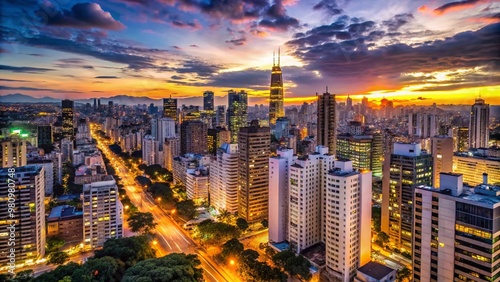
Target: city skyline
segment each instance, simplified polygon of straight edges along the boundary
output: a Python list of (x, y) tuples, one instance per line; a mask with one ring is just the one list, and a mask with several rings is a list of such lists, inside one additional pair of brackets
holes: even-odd
[(481, 96), (493, 105), (500, 104), (499, 72), (494, 63), (499, 60), (497, 38), (500, 27), (498, 15), (500, 4), (495, 1), (405, 1), (296, 1), (241, 1), (226, 6), (219, 2), (175, 1), (138, 1), (83, 3), (78, 1), (46, 2), (42, 5), (34, 1), (4, 4), (0, 48), (2, 83), (0, 95), (19, 93), (36, 97), (53, 97), (59, 99), (78, 99), (124, 95), (155, 98), (174, 98), (201, 97), (204, 91), (213, 91), (216, 96), (224, 96), (229, 89), (246, 90), (252, 102), (269, 104), (269, 71), (272, 66), (272, 51), (280, 47), (286, 105), (312, 102), (327, 85), (341, 102), (349, 96), (358, 103), (365, 94), (370, 100), (378, 101), (384, 97), (393, 100), (395, 105), (408, 104), (456, 103), (469, 104), (473, 97)]

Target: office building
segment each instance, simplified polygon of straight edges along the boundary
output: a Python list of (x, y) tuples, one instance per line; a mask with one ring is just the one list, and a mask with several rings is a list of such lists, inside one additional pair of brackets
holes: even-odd
[(163, 155), (161, 155), (159, 148), (159, 143), (154, 137), (150, 135), (146, 135), (143, 139), (142, 148), (142, 157), (143, 163), (149, 166), (155, 164), (159, 164), (161, 163), (160, 158), (163, 159)]
[(411, 253), (412, 249), (413, 204), (413, 191), (416, 186), (423, 185), (431, 186), (432, 182), (432, 155), (426, 152), (421, 150), (421, 144), (417, 143), (394, 143), (393, 153), (384, 161), (384, 172), (382, 184), (382, 212), (381, 225), (382, 231), (389, 235), (392, 242), (399, 250)]
[(337, 126), (336, 119), (336, 107), (335, 94), (331, 94), (327, 91), (321, 95), (318, 95), (317, 106), (317, 144), (327, 146), (329, 149), (330, 154), (336, 155)]
[(47, 219), (47, 237), (57, 237), (63, 239), (66, 245), (77, 245), (83, 242), (83, 212), (77, 211), (75, 207), (67, 205), (59, 206), (53, 208), (50, 213)]
[(203, 110), (206, 111), (213, 112), (214, 110), (214, 92), (212, 91), (205, 91), (203, 94)]
[(288, 240), (289, 211), (289, 173), (290, 167), (294, 162), (293, 149), (285, 148), (278, 148), (276, 156), (269, 158), (269, 210), (268, 214), (269, 232), (269, 238), (270, 242), (282, 242)]
[(191, 153), (198, 154), (208, 154), (207, 129), (207, 125), (200, 121), (184, 121), (181, 125), (181, 154)]
[(427, 186), (419, 186), (414, 190), (415, 206), (413, 270), (413, 281), (429, 281), (433, 282), (446, 281), (499, 281), (498, 263), (500, 256), (499, 240), (500, 230), (499, 218), (500, 212), (500, 187), (486, 184), (487, 180), (475, 187), (468, 187), (463, 185), (463, 178), (461, 174), (447, 173), (441, 173), (440, 189)]
[(326, 269), (331, 280), (348, 282), (354, 279), (358, 268), (371, 261), (371, 227), (372, 175), (370, 171), (354, 170), (351, 161), (339, 159), (334, 162), (334, 169), (328, 172), (326, 182), (322, 187), (324, 195), (322, 208), (324, 229), (323, 238), (326, 248)]
[(485, 104), (485, 100), (480, 98), (475, 100), (474, 106), (472, 105), (470, 114), (469, 133), (469, 148), (488, 148), (489, 136), (489, 104)]
[(234, 213), (238, 212), (238, 161), (239, 159), (238, 144), (223, 143), (217, 150), (216, 158), (210, 166), (210, 173), (209, 177), (210, 189), (210, 205), (219, 211), (227, 210), (229, 212), (234, 214)]
[(238, 136), (239, 161), (238, 166), (239, 170), (238, 189), (238, 215), (251, 223), (259, 222), (268, 217), (268, 173), (269, 171), (268, 160), (270, 153), (270, 127), (260, 127), (258, 121), (254, 120), (249, 127), (241, 127)]
[(231, 143), (238, 143), (238, 138), (239, 128), (247, 126), (248, 111), (248, 100), (247, 93), (244, 91), (236, 92), (231, 89), (228, 93), (228, 102), (227, 121), (228, 129), (231, 133)]
[(83, 228), (84, 248), (87, 250), (92, 250), (103, 246), (104, 242), (108, 239), (113, 238), (118, 238), (122, 237), (123, 231), (123, 208), (118, 197), (118, 188), (114, 179), (111, 175), (107, 175), (102, 180), (83, 185), (83, 192), (82, 196), (83, 208), (83, 214), (84, 230)]
[(337, 136), (337, 158), (342, 159), (348, 159), (352, 161), (354, 169), (371, 170), (374, 176), (381, 177), (382, 175), (383, 151), (383, 136), (379, 133), (375, 133), (371, 135), (361, 135), (341, 134)]
[[(0, 225), (3, 234), (0, 238), (0, 265), (7, 266), (11, 261), (8, 255), (14, 254), (15, 258), (14, 263), (17, 265), (25, 263), (34, 263), (45, 256), (45, 244), (46, 232), (45, 217), (44, 168), (36, 165), (25, 165), (27, 166), (17, 167), (14, 172), (9, 168), (0, 169), (0, 214), (2, 218)], [(10, 211), (9, 206), (10, 202), (15, 206), (14, 211)], [(15, 225), (15, 229), (10, 229), (11, 224)], [(14, 194), (14, 197), (9, 197), (10, 193)], [(10, 251), (14, 248), (14, 252)]]
[(431, 152), (433, 160), (433, 186), (439, 189), (440, 177), (440, 172), (453, 172), (453, 140), (451, 137), (443, 136), (435, 136), (431, 138)]
[(467, 153), (457, 153), (453, 155), (452, 170), (454, 173), (458, 173), (463, 175), (463, 182), (468, 185), (473, 186), (482, 183), (482, 174), (486, 173), (490, 176), (488, 177), (489, 183), (487, 184), (496, 184), (500, 183), (500, 159), (493, 157), (491, 157), (480, 154), (469, 152)]
[(164, 98), (163, 101), (163, 117), (170, 118), (175, 120), (176, 124), (178, 123), (177, 106), (177, 99), (169, 98)]
[(65, 138), (69, 138), (72, 140), (76, 139), (75, 138), (74, 125), (74, 101), (65, 99), (67, 100), (62, 100), (62, 137)]
[(13, 137), (0, 141), (1, 148), (0, 149), (0, 155), (2, 159), (0, 167), (16, 167), (25, 166), (27, 163), (26, 153), (27, 154), (26, 147), (26, 141), (21, 139), (17, 137)]
[(207, 141), (208, 149), (208, 153), (214, 155), (215, 155), (218, 149), (219, 148), (225, 143), (230, 143), (231, 141), (231, 132), (222, 127), (214, 127), (216, 128), (212, 128), (208, 129)]
[(164, 149), (163, 153), (164, 157), (164, 164), (165, 168), (171, 172), (173, 171), (173, 165), (174, 159), (175, 157), (180, 155), (180, 138), (178, 137), (172, 137), (170, 138), (166, 138), (164, 144), (163, 149)]
[(467, 127), (453, 127), (451, 131), (451, 136), (453, 137), (454, 147), (453, 146), (454, 152), (467, 152), (469, 149), (469, 128)]
[(271, 76), (270, 91), (269, 116), (269, 123), (272, 129), (276, 123), (277, 118), (285, 116), (284, 109), (284, 93), (283, 84), (282, 71), (280, 67), (280, 54), (278, 49), (278, 61), (276, 66), (275, 62), (273, 57), (273, 64)]
[(39, 147), (46, 146), (51, 146), (53, 142), (52, 127), (51, 125), (39, 125), (37, 128), (37, 142)]

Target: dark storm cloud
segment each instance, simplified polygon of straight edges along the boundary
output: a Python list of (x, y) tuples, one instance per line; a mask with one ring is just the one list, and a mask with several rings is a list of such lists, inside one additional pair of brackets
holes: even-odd
[(240, 46), (245, 44), (247, 40), (245, 37), (240, 37), (242, 38), (238, 38), (224, 41), (227, 43), (233, 44), (235, 46)]
[(191, 61), (186, 61), (183, 66), (179, 67), (172, 68), (172, 70), (177, 72), (178, 73), (186, 74), (187, 73), (196, 74), (200, 77), (209, 77), (213, 75), (219, 71), (223, 69), (223, 67), (218, 65), (211, 64), (207, 64), (207, 63), (195, 60), (189, 60)]
[(315, 10), (322, 10), (326, 12), (328, 14), (333, 16), (334, 15), (342, 14), (343, 13), (343, 9), (342, 8), (347, 4), (348, 0), (341, 1), (335, 0), (321, 0), (321, 1), (314, 5), (313, 8)]
[(54, 71), (54, 69), (42, 68), (32, 67), (28, 67), (24, 66), (20, 67), (4, 65), (0, 65), (0, 71), (9, 71), (19, 73), (41, 73), (49, 71)]
[(439, 14), (443, 14), (449, 11), (457, 9), (462, 9), (466, 8), (471, 7), (483, 1), (479, 0), (463, 0), (465, 1), (460, 1), (452, 2), (445, 4), (435, 9), (434, 8), (434, 13)]
[(288, 16), (285, 8), (281, 0), (276, 0), (273, 4), (266, 9), (264, 15), (263, 19), (259, 22), (259, 26), (269, 28), (274, 30), (278, 30), (285, 31), (291, 28), (297, 28), (299, 25), (299, 21), (295, 18)]
[(52, 26), (59, 26), (81, 28), (86, 29), (95, 28), (99, 28), (111, 30), (120, 30), (126, 28), (123, 24), (112, 17), (110, 13), (102, 10), (99, 4), (95, 3), (77, 3), (69, 10), (56, 11), (58, 10), (48, 0), (42, 4), (41, 9), (36, 12), (38, 16), (45, 20), (47, 25)]
[(413, 15), (409, 13), (404, 13), (406, 14), (400, 14), (396, 15), (391, 19), (383, 22), (384, 25), (387, 26), (389, 31), (392, 32), (396, 31), (402, 26), (414, 19)]
[[(498, 35), (500, 31), (500, 23), (487, 26), (479, 30), (463, 32), (442, 40), (430, 41), (420, 45), (410, 46), (406, 44), (394, 44), (368, 50), (367, 45), (369, 35), (360, 36), (354, 40), (339, 41), (326, 37), (319, 41), (315, 37), (319, 33), (308, 33), (304, 36), (290, 41), (286, 44), (292, 49), (293, 55), (300, 59), (306, 65), (306, 69), (318, 71), (325, 76), (343, 79), (355, 78), (372, 83), (383, 77), (394, 81), (403, 73), (424, 72), (429, 72), (470, 68), (486, 66), (490, 72), (498, 72), (500, 68), (500, 54), (498, 46)], [(360, 28), (353, 34), (365, 34), (369, 29)], [(351, 35), (353, 31), (349, 28)], [(485, 83), (495, 83), (486, 81)]]

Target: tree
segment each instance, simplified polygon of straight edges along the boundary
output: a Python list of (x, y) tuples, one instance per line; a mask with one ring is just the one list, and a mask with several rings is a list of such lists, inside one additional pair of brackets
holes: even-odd
[(147, 166), (146, 164), (140, 164), (139, 166), (138, 164), (138, 169), (143, 170), (144, 170), (148, 167)]
[(184, 219), (189, 220), (193, 219), (196, 215), (196, 208), (194, 203), (193, 200), (184, 200), (186, 201), (181, 201), (175, 204), (175, 206), (178, 212)]
[(287, 250), (282, 251), (275, 254), (272, 258), (273, 263), (283, 269), (286, 267), (287, 260), (295, 256), (295, 251), (294, 253), (291, 249), (287, 249)]
[[(81, 267), (78, 263), (70, 262), (65, 265), (58, 266), (57, 268), (52, 271), (43, 274), (39, 276), (34, 279), (34, 282), (58, 282), (68, 276), (70, 277), (75, 271)], [(76, 281), (80, 281), (78, 280), (73, 280)]]
[(377, 234), (377, 238), (375, 242), (382, 247), (384, 247), (388, 242), (389, 244), (389, 236), (384, 232), (380, 232)]
[(410, 279), (411, 277), (411, 270), (406, 267), (405, 267), (398, 270), (396, 275), (397, 281), (405, 281)]
[(133, 236), (135, 237), (112, 238), (105, 241), (103, 248), (95, 251), (95, 258), (112, 257), (119, 260), (123, 262), (126, 269), (134, 265), (139, 261), (155, 257), (155, 250), (152, 248), (148, 238), (145, 236)]
[(72, 282), (71, 276), (66, 276), (64, 277), (62, 277), (64, 278), (58, 281), (59, 282)]
[(264, 228), (268, 228), (268, 220), (267, 219), (263, 219), (261, 222), (261, 223)]
[(170, 281), (199, 282), (203, 281), (203, 270), (199, 267), (201, 264), (196, 254), (189, 254), (173, 253), (163, 257), (145, 260), (138, 263), (126, 271), (122, 281), (125, 282), (150, 281)]
[(132, 214), (131, 214), (127, 220), (132, 232), (136, 232), (144, 234), (148, 233), (154, 229), (157, 224), (157, 223), (154, 222), (154, 218), (152, 214), (149, 212), (136, 212)]
[(214, 222), (210, 220), (206, 220), (201, 223), (197, 226), (195, 231), (196, 237), (205, 243), (212, 244), (219, 244), (233, 238), (238, 238), (240, 234), (239, 229), (232, 225), (220, 222)]
[(240, 271), (245, 280), (245, 281), (258, 282), (270, 281), (275, 282), (286, 281), (286, 276), (278, 268), (274, 268), (270, 267), (267, 263), (258, 261), (259, 254), (256, 251), (247, 249), (243, 251), (240, 255), (241, 261)]
[(52, 264), (57, 265), (62, 265), (68, 261), (69, 259), (69, 255), (65, 252), (57, 251), (49, 254), (47, 263), (48, 265)]
[(233, 256), (237, 257), (242, 253), (244, 249), (244, 245), (236, 238), (234, 238), (227, 241), (227, 242), (222, 245), (222, 249), (221, 256), (223, 260), (226, 260), (229, 256)]
[(309, 269), (311, 266), (310, 262), (301, 255), (297, 255), (290, 258), (286, 261), (285, 270), (288, 274), (292, 275), (297, 275), (303, 280), (309, 281), (312, 277), (312, 276)]
[(243, 231), (247, 230), (249, 226), (246, 220), (242, 218), (238, 218), (236, 221), (236, 224), (238, 228), (242, 231)]
[(230, 220), (231, 222), (232, 215), (229, 211), (224, 209), (223, 211), (222, 209), (216, 217), (218, 221), (229, 224), (231, 223)]
[(46, 250), (47, 254), (49, 254), (53, 252), (58, 251), (65, 243), (64, 239), (63, 239), (59, 237), (48, 237), (46, 240)]
[(381, 208), (377, 206), (373, 206), (372, 209), (372, 217), (374, 229), (376, 232), (380, 232), (381, 230)]
[(34, 271), (30, 269), (29, 270), (25, 270), (21, 271), (16, 274), (15, 278), (11, 279), (12, 282), (29, 282), (33, 281)]
[(121, 276), (119, 272), (119, 265), (117, 261), (112, 257), (106, 256), (107, 257), (89, 259), (83, 266), (75, 271), (71, 276), (72, 281), (86, 281), (86, 279), (91, 279), (87, 281), (110, 282), (121, 281)]

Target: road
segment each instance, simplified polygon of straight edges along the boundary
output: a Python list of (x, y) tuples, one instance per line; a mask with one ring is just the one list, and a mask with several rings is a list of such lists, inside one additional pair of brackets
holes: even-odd
[[(35, 277), (47, 272), (54, 270), (59, 265), (57, 265), (36, 264), (36, 265), (27, 266), (22, 268), (18, 268), (16, 269), (16, 273), (20, 271), (32, 269), (34, 271), (34, 275)], [(87, 252), (83, 253), (79, 253), (71, 256), (70, 255), (69, 262), (82, 263), (84, 259), (92, 256), (95, 254), (92, 252)]]
[(195, 242), (182, 230), (180, 226), (171, 219), (169, 214), (158, 207), (154, 201), (148, 194), (143, 192), (142, 188), (135, 182), (135, 177), (141, 174), (135, 166), (126, 166), (122, 159), (112, 153), (107, 146), (109, 144), (100, 138), (93, 129), (92, 134), (98, 141), (98, 147), (103, 154), (107, 156), (116, 172), (121, 178), (121, 182), (124, 186), (131, 201), (141, 212), (151, 212), (157, 224), (156, 229), (157, 243), (156, 247), (160, 257), (172, 253), (176, 253), (197, 254), (201, 263), (201, 267), (204, 271), (204, 277), (206, 281), (219, 282), (226, 282), (239, 281), (239, 279), (227, 273), (210, 258), (202, 249), (198, 248)]

